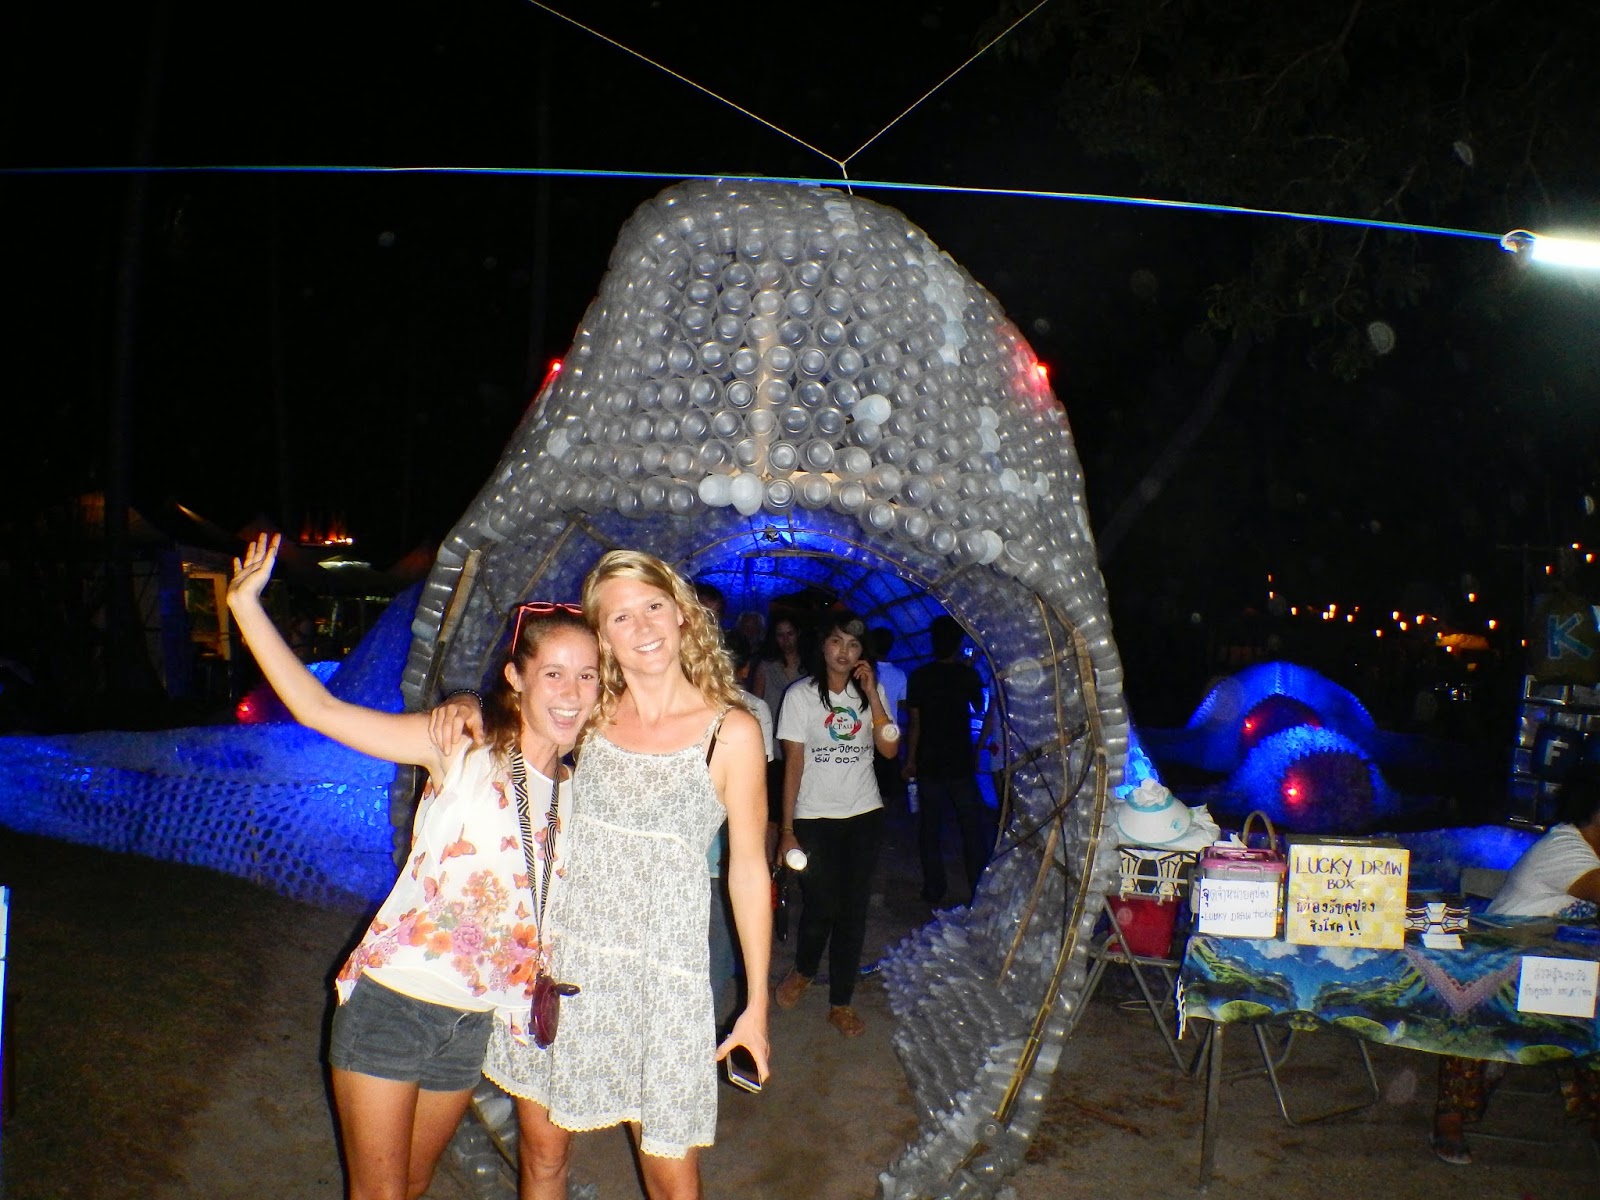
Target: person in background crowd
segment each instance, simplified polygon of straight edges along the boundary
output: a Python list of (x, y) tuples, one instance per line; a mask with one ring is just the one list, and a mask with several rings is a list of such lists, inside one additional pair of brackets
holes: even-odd
[(866, 1026), (851, 1004), (859, 975), (871, 884), (882, 834), (883, 808), (873, 770), (873, 750), (893, 757), (900, 734), (871, 664), (863, 655), (864, 624), (852, 613), (834, 611), (825, 627), (811, 677), (792, 684), (784, 696), (777, 734), (784, 747), (785, 773), (782, 820), (776, 854), (780, 860), (797, 845), (808, 855), (808, 866), (800, 875), (803, 899), (794, 965), (776, 991), (779, 1007), (794, 1009), (816, 975), (825, 949), (829, 957), (829, 1022), (845, 1037), (860, 1036)]
[(995, 830), (991, 812), (976, 782), (977, 761), (971, 728), (972, 717), (984, 715), (982, 678), (962, 655), (964, 633), (959, 623), (945, 615), (936, 618), (929, 629), (935, 661), (912, 671), (905, 696), (908, 713), (906, 778), (917, 782), (919, 790), (918, 838), (923, 878), (922, 899), (937, 906), (946, 895), (946, 875), (941, 844), (943, 828), (953, 813), (959, 830), (966, 877), (966, 900), (969, 904), (993, 848)]
[(693, 587), (695, 598), (710, 612), (714, 626), (719, 630), (724, 626), (726, 607), (726, 598), (721, 589), (707, 582), (695, 581)]
[(776, 720), (783, 696), (788, 687), (806, 673), (806, 655), (798, 622), (790, 614), (781, 614), (772, 619), (767, 641), (761, 645), (756, 657), (751, 689), (766, 700)]
[(748, 640), (753, 656), (757, 648), (761, 646), (765, 640), (767, 623), (765, 616), (757, 610), (745, 610), (739, 614), (735, 622), (735, 628)]
[[(768, 641), (763, 645), (752, 669), (750, 690), (765, 699), (775, 722), (779, 719), (782, 699), (788, 687), (805, 674), (800, 626), (792, 615), (778, 614), (770, 624)], [(781, 821), (784, 772), (782, 739), (778, 743), (778, 758), (769, 764), (767, 781), (768, 789), (768, 818), (767, 850), (769, 860), (775, 859)]]
[[(882, 626), (868, 629), (866, 641), (866, 656), (871, 659), (879, 681), (883, 688), (890, 717), (897, 725), (901, 725), (904, 715), (903, 709), (907, 685), (906, 673), (887, 659), (894, 643), (894, 632)], [(887, 801), (901, 801), (905, 795), (902, 765), (897, 757), (880, 755), (875, 755), (874, 768), (881, 796)]]

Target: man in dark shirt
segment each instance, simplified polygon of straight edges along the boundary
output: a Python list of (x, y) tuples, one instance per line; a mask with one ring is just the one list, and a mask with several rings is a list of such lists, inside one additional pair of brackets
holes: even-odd
[(923, 875), (922, 899), (935, 906), (945, 898), (946, 877), (941, 846), (942, 829), (953, 809), (959, 829), (970, 900), (994, 845), (993, 817), (976, 780), (976, 758), (971, 729), (972, 715), (984, 713), (982, 679), (961, 654), (964, 631), (952, 617), (936, 617), (929, 630), (936, 661), (914, 670), (907, 681), (906, 704), (909, 716), (905, 778), (916, 780), (920, 794), (919, 844)]

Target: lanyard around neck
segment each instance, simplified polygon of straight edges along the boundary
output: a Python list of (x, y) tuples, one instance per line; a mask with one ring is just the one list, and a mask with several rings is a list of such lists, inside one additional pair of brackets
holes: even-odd
[[(519, 748), (512, 748), (509, 758), (530, 892), (532, 893), (536, 870), (533, 846), (534, 841), (528, 792), (528, 770)], [(542, 944), (542, 919), (547, 899), (553, 863), (558, 820), (558, 778), (552, 778), (550, 804), (547, 815), (545, 853), (540, 886), (535, 896), (534, 919), (537, 934)], [(560, 766), (558, 761), (555, 774), (559, 776)]]

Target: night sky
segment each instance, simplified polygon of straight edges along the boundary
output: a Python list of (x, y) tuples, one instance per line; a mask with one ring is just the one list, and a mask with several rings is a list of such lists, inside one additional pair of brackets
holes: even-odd
[[(549, 360), (560, 355), (598, 283), (620, 222), (670, 180), (283, 172), (150, 175), (133, 282), (132, 495), (139, 507), (178, 501), (231, 530), (260, 513), (287, 524), (339, 515), (377, 566), (445, 533), (486, 478)], [(1428, 283), (1417, 295), (1375, 287), (1371, 318), (1394, 327), (1396, 350), (1342, 379), (1294, 329), (1262, 342), (1158, 493), (1148, 496), (1105, 564), (1123, 652), (1135, 664), (1266, 601), (1267, 572), (1294, 602), (1459, 610), (1467, 578), (1514, 617), (1525, 558), (1587, 535), (1582, 496), (1596, 485), (1600, 285), (1525, 271), (1491, 242), (1421, 237), (1413, 254)], [(826, 158), (520, 0), (276, 5), (261, 9), (140, 0), (106, 10), (13, 5), (0, 26), (4, 58), (0, 164), (10, 168), (235, 165), (558, 167), (684, 174), (838, 175)], [(870, 192), (906, 213), (999, 298), (1046, 362), (1075, 430), (1097, 528), (1126, 506), (1207, 385), (1227, 337), (1206, 324), (1215, 284), (1244, 272), (1266, 220), (1021, 198)], [(0, 176), (8, 508), (14, 512), (104, 485), (120, 262), (128, 263), (129, 175), (66, 173)], [(1000, 0), (795, 6), (766, 9), (567, 1), (584, 20), (836, 156), (846, 156), (977, 48)], [(1061, 118), (1062, 78), (1082, 45), (1034, 43), (1032, 57), (987, 55), (850, 162), (855, 178), (1177, 196), (1131, 158), (1093, 154)], [(1506, 180), (1411, 218), (1478, 229), (1578, 227), (1600, 232), (1600, 183), (1593, 174), (1593, 105), (1546, 108), (1542, 137), (1565, 122), (1589, 149), (1571, 169), (1544, 164), (1536, 182), (1484, 151), (1473, 185), (1504, 169)], [(1573, 46), (1600, 44), (1591, 6), (1548, 2), (1514, 9), (1545, 33), (1570, 20)], [(1455, 164), (1444, 124), (1436, 142), (1415, 152), (1441, 172)], [(1380, 69), (1388, 81), (1420, 50), (1401, 40)], [(1206, 198), (1272, 206), (1273, 197), (1236, 194)], [(1226, 147), (1206, 185), (1227, 186)]]

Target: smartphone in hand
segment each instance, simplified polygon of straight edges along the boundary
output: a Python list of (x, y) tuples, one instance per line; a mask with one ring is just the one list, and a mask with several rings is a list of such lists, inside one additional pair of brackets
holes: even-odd
[(760, 1093), (762, 1087), (757, 1066), (753, 1056), (749, 1050), (741, 1045), (735, 1045), (723, 1059), (725, 1069), (729, 1082), (742, 1089), (752, 1093)]

